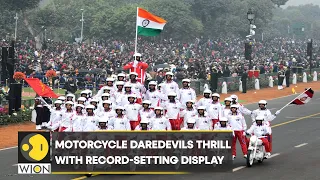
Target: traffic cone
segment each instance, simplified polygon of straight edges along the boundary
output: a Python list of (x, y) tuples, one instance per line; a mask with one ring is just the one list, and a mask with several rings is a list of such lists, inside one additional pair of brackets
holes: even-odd
[(294, 88), (292, 88), (292, 93), (295, 94), (296, 94), (296, 92)]

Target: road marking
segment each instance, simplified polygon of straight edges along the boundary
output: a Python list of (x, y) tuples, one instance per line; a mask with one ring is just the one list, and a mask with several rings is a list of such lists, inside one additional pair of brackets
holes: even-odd
[[(302, 118), (300, 117), (284, 117), (289, 119), (298, 118)], [(316, 119), (320, 119), (320, 117), (310, 117), (308, 118)]]
[[(76, 178), (70, 180), (80, 180), (88, 178), (87, 176), (83, 176)], [(100, 174), (94, 174), (90, 177), (98, 176)]]
[(280, 155), (280, 153), (275, 153), (277, 154), (273, 154), (267, 159), (271, 159), (272, 158)]
[(241, 167), (234, 168), (233, 171), (234, 172), (242, 169), (246, 167), (247, 166), (239, 166)]
[(12, 147), (11, 147), (0, 149), (0, 151), (2, 151), (16, 148), (19, 146), (14, 146)]
[(285, 125), (291, 123), (302, 120), (312, 117), (319, 115), (320, 115), (320, 113), (315, 113), (317, 114), (314, 114), (307, 116), (302, 117), (295, 119), (285, 122), (281, 123), (271, 126), (272, 128)]
[(300, 144), (296, 146), (293, 146), (297, 148), (307, 145), (309, 143), (304, 143)]

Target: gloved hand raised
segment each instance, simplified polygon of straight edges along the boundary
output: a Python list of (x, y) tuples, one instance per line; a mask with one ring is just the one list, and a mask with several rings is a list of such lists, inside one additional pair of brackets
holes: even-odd
[(280, 114), (281, 111), (279, 110), (275, 112), (276, 117), (279, 113)]

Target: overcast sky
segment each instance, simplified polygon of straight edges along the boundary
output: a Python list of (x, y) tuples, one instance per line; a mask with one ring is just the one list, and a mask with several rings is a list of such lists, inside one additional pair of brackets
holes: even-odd
[(286, 8), (288, 6), (297, 6), (307, 4), (311, 4), (311, 3), (315, 5), (319, 5), (320, 7), (320, 0), (290, 0), (286, 3), (287, 4), (281, 7)]

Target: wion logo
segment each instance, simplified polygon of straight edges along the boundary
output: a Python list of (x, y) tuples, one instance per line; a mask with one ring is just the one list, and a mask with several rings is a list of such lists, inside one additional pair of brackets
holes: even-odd
[(50, 150), (50, 133), (48, 132), (19, 132), (18, 135), (18, 174), (49, 174), (51, 173)]

